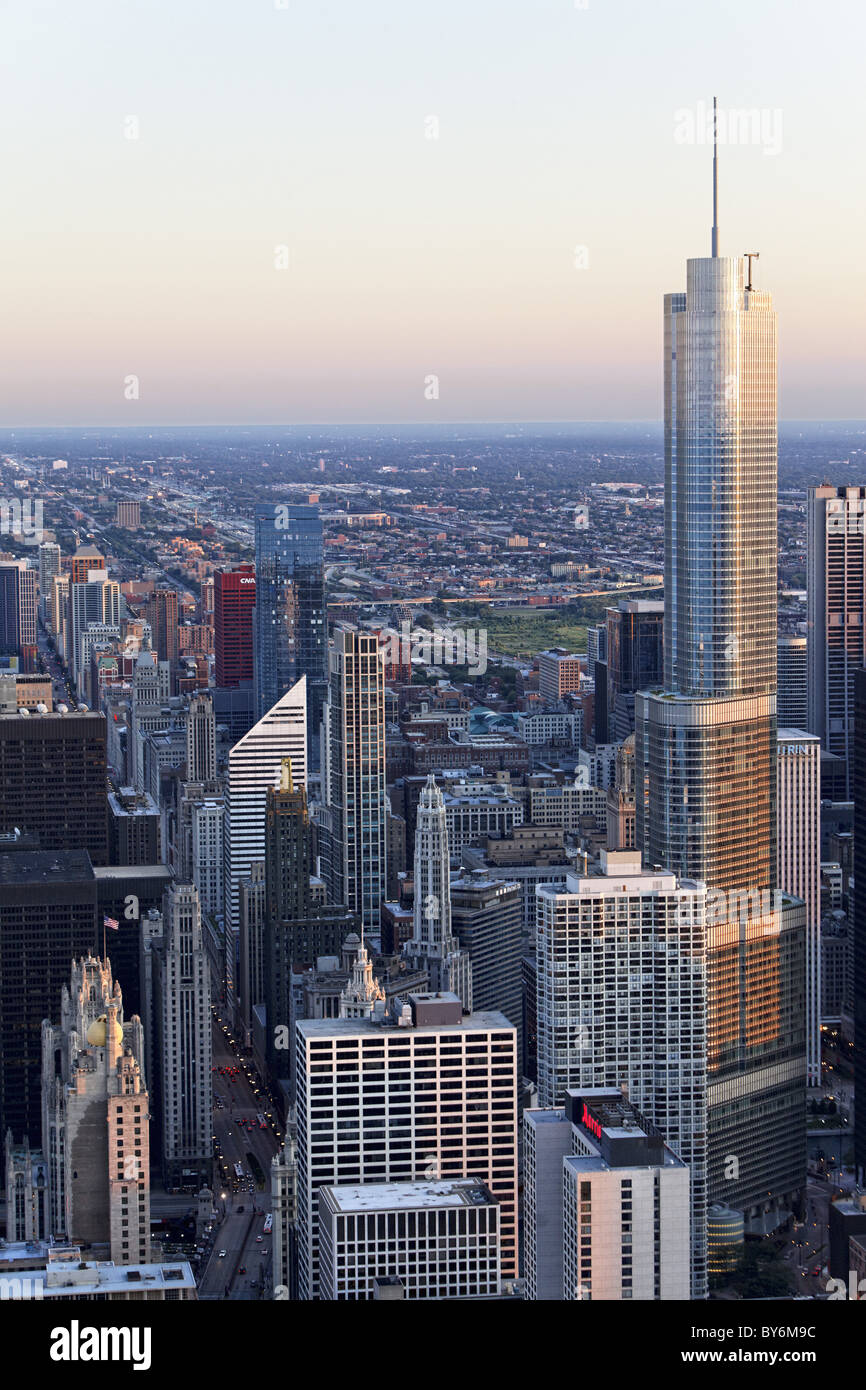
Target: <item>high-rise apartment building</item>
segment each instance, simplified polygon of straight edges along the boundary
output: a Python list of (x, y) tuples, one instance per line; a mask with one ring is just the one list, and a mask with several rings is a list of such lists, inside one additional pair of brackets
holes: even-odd
[(218, 688), (234, 688), (242, 683), (253, 681), (253, 626), (256, 603), (256, 588), (255, 565), (245, 562), (233, 570), (215, 570), (213, 579), (214, 619), (215, 683)]
[(230, 749), (225, 797), (224, 873), (226, 935), (226, 975), (227, 1001), (234, 1008), (241, 993), (237, 987), (240, 946), (239, 940), (240, 918), (239, 883), (250, 874), (252, 863), (265, 861), (267, 791), (280, 785), (284, 757), (290, 757), (297, 785), (306, 784), (306, 681), (303, 677)]
[[(854, 801), (854, 874), (860, 876), (860, 883), (866, 882), (866, 668), (855, 672), (854, 738), (852, 752), (852, 786)], [(854, 1063), (855, 1094), (866, 1095), (866, 894), (862, 893), (854, 897), (853, 945)], [(866, 1105), (855, 1106), (854, 1129), (854, 1158), (858, 1180), (862, 1183), (866, 1177)]]
[(0, 656), (9, 655), (18, 657), (18, 667), (21, 671), (30, 672), (34, 670), (37, 640), (37, 570), (28, 568), (26, 561), (5, 561), (0, 564)]
[(82, 641), (83, 636), (91, 625), (119, 631), (120, 615), (120, 585), (109, 578), (107, 570), (88, 570), (87, 579), (80, 582), (72, 581), (69, 586), (68, 613), (69, 617), (67, 659), (72, 677), (81, 696), (86, 693), (86, 683), (89, 672), (89, 653), (85, 652)]
[(318, 733), (328, 675), (328, 641), (324, 583), (323, 528), (317, 505), (283, 504), (257, 504), (255, 514), (256, 587), (255, 610), (255, 681), (257, 718), (261, 718), (303, 675), (307, 680), (309, 745), (309, 766), (316, 767), (319, 758)]
[(806, 962), (805, 1010), (806, 1016), (807, 1081), (811, 1087), (821, 1083), (821, 829), (820, 740), (800, 729), (779, 727), (777, 737), (777, 845), (778, 865), (777, 880), (779, 888), (805, 904)]
[(70, 713), (62, 704), (57, 711), (31, 714), (0, 714), (0, 833), (13, 833), (16, 829), (35, 835), (42, 850), (86, 849), (95, 865), (108, 863), (108, 841), (105, 714), (93, 711)]
[(216, 727), (212, 697), (207, 694), (198, 694), (191, 697), (187, 713), (187, 743), (186, 776), (188, 782), (204, 782), (216, 778)]
[(516, 1029), (499, 1013), (464, 1014), (456, 995), (411, 995), (402, 1009), (386, 1017), (301, 1020), (296, 1029), (298, 1230), (300, 1299), (320, 1298), (318, 1192), (326, 1186), (472, 1178), (484, 1183), (500, 1205), (502, 1278), (516, 1276)]
[(39, 568), (38, 572), (40, 609), (43, 620), (50, 621), (52, 628), (55, 626), (52, 617), (52, 610), (54, 590), (54, 579), (61, 573), (61, 549), (57, 543), (46, 541), (39, 546)]
[(660, 1134), (617, 1089), (577, 1088), (567, 1091), (563, 1108), (524, 1111), (525, 1169), (525, 1262), (526, 1294), (531, 1300), (556, 1299), (568, 1301), (689, 1300), (690, 1224), (689, 1169), (663, 1140)]
[(777, 641), (777, 723), (780, 728), (805, 730), (809, 728), (807, 685), (807, 647), (808, 639), (804, 636), (779, 634)]
[[(866, 663), (866, 486), (834, 486), (826, 483), (809, 489), (807, 507), (807, 599), (808, 721), (802, 726), (818, 736), (825, 751), (851, 762), (855, 672)], [(845, 774), (850, 795), (850, 767)]]
[(636, 839), (647, 863), (702, 882), (736, 906), (725, 917), (714, 913), (708, 928), (709, 1194), (739, 1209), (761, 1230), (799, 1201), (805, 1180), (804, 1086), (805, 1069), (803, 909), (773, 898), (776, 881), (776, 700), (777, 478), (776, 323), (770, 294), (752, 285), (753, 258), (719, 256), (717, 222), (713, 221), (712, 256), (688, 260), (686, 291), (665, 296), (665, 690), (636, 694)]
[(152, 941), (154, 1006), (157, 1035), (156, 1058), (159, 1069), (159, 1106), (163, 1175), (167, 1187), (199, 1188), (212, 1182), (212, 1026), (209, 964), (202, 934), (199, 894), (193, 885), (174, 883), (167, 889), (163, 902), (163, 932), (161, 940)]
[(479, 1012), (498, 1008), (520, 1031), (522, 1018), (521, 958), (524, 950), (522, 893), (520, 883), (507, 877), (493, 877), (486, 868), (462, 871), (450, 881), (451, 925), (454, 939), (470, 960), (472, 985), (472, 1007)]
[(141, 1021), (136, 1015), (124, 1022), (122, 993), (106, 961), (90, 956), (72, 962), (71, 980), (62, 988), (59, 1026), (45, 1020), (42, 1026), (42, 1103), (43, 1149), (48, 1165), (51, 1233), (81, 1246), (106, 1247), (114, 1264), (127, 1265), (150, 1261), (150, 1229), (149, 1099), (144, 1080), (144, 1039)]
[(469, 957), (454, 938), (452, 926), (448, 827), (443, 795), (431, 773), (421, 793), (416, 816), (414, 874), (413, 935), (403, 951), (415, 968), (427, 970), (430, 990), (452, 992), (460, 997), (467, 1014), (473, 1010), (472, 967)]
[(705, 886), (658, 869), (643, 872), (638, 851), (601, 851), (601, 873), (568, 877), (564, 890), (554, 885), (537, 887), (537, 1056), (539, 1099), (543, 1106), (561, 1105), (569, 1088), (625, 1086), (630, 1099), (692, 1171), (692, 1273), (694, 1297), (706, 1294), (707, 1114), (706, 950), (707, 902)]
[(117, 499), (114, 525), (124, 529), (137, 529), (141, 526), (140, 501), (131, 499)]
[(377, 637), (354, 629), (338, 628), (330, 658), (330, 678), (323, 718), (322, 785), (327, 814), (323, 827), (323, 869), (331, 901), (343, 903), (360, 917), (365, 932), (378, 929), (382, 902), (386, 895), (387, 803), (385, 769), (385, 701), (384, 666)]

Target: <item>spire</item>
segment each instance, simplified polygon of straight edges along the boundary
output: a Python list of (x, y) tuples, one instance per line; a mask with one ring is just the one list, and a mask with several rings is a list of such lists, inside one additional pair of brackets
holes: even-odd
[(711, 238), (711, 254), (713, 258), (718, 258), (719, 252), (718, 205), (718, 168), (717, 137), (718, 131), (717, 100), (714, 96), (713, 101), (713, 222)]

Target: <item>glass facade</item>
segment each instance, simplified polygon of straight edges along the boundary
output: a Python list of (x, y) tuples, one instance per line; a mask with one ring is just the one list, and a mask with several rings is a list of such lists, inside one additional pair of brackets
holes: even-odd
[(256, 717), (260, 720), (302, 675), (307, 676), (307, 719), (310, 766), (318, 766), (319, 728), (327, 679), (327, 626), (324, 583), (323, 530), (318, 507), (311, 505), (281, 504), (258, 504), (255, 511), (256, 601), (254, 622)]
[(636, 695), (636, 836), (647, 863), (708, 884), (707, 954), (709, 1198), (743, 1209), (756, 1230), (774, 1222), (769, 1213), (797, 1204), (805, 1179), (805, 908), (776, 892), (776, 764), (777, 512), (776, 323), (770, 294), (745, 287), (743, 259), (712, 257), (687, 261), (687, 291), (664, 297), (666, 483), (664, 689)]

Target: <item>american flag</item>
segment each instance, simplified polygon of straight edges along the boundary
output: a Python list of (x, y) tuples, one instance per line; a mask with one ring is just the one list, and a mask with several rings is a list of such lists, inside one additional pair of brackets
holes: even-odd
[(104, 918), (104, 926), (115, 931), (119, 930), (119, 923), (117, 919), (105, 915)]

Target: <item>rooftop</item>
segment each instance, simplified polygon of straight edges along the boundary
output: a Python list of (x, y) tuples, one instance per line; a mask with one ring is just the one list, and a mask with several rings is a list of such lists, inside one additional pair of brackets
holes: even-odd
[(325, 1187), (319, 1191), (328, 1194), (326, 1200), (337, 1212), (380, 1211), (398, 1209), (445, 1208), (457, 1205), (474, 1206), (493, 1204), (496, 1200), (484, 1184), (472, 1179), (394, 1183), (380, 1183)]

